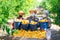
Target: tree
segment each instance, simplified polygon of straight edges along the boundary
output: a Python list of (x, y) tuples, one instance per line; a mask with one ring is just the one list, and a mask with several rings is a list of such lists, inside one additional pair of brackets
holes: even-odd
[(53, 23), (60, 25), (59, 21), (60, 23), (60, 0), (45, 0), (44, 2), (42, 1), (40, 5), (41, 6), (46, 9), (50, 11), (50, 13), (51, 11), (54, 16), (52, 17), (51, 15), (49, 16), (53, 18), (55, 22)]
[(1, 24), (5, 24), (7, 22), (8, 18), (13, 18), (17, 16), (17, 12), (20, 10), (23, 10), (25, 14), (27, 14), (29, 9), (33, 8), (34, 7), (36, 2), (33, 0), (0, 0), (0, 27), (1, 25)]

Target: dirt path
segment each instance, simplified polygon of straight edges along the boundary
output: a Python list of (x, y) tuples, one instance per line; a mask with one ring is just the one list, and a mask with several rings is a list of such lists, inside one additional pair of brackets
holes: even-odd
[(51, 40), (60, 40), (60, 34), (58, 34), (58, 32), (60, 29), (60, 27), (58, 25), (52, 24), (52, 28), (51, 26), (52, 32), (52, 36)]

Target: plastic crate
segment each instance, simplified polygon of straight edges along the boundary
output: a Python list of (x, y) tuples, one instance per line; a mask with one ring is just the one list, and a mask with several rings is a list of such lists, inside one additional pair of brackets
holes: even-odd
[(40, 28), (41, 29), (46, 30), (48, 26), (48, 22), (39, 22)]
[(29, 29), (32, 31), (37, 30), (38, 26), (37, 24), (33, 25), (31, 23)]
[(23, 30), (28, 30), (29, 24), (22, 24), (21, 27)]

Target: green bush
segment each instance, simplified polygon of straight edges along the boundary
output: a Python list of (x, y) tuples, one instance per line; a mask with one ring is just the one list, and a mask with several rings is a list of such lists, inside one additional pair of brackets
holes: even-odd
[[(54, 19), (54, 23), (58, 25), (60, 25), (60, 0), (44, 0), (46, 1), (42, 1), (40, 4), (40, 6), (41, 6), (45, 9), (49, 10), (54, 16), (53, 15), (53, 18), (51, 14), (50, 17)], [(57, 15), (57, 16), (56, 17), (56, 15)]]
[(35, 5), (36, 1), (32, 0), (0, 0), (0, 25), (6, 23), (6, 22), (8, 19), (9, 18), (15, 18), (17, 15), (18, 17), (17, 13), (18, 11), (23, 10), (25, 14), (27, 14), (29, 9), (33, 8)]

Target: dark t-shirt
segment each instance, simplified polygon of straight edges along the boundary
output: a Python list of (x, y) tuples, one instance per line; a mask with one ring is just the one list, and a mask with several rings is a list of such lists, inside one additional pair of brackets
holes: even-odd
[(39, 19), (35, 16), (33, 17), (31, 16), (26, 19), (29, 20), (29, 22), (32, 21), (38, 22)]

